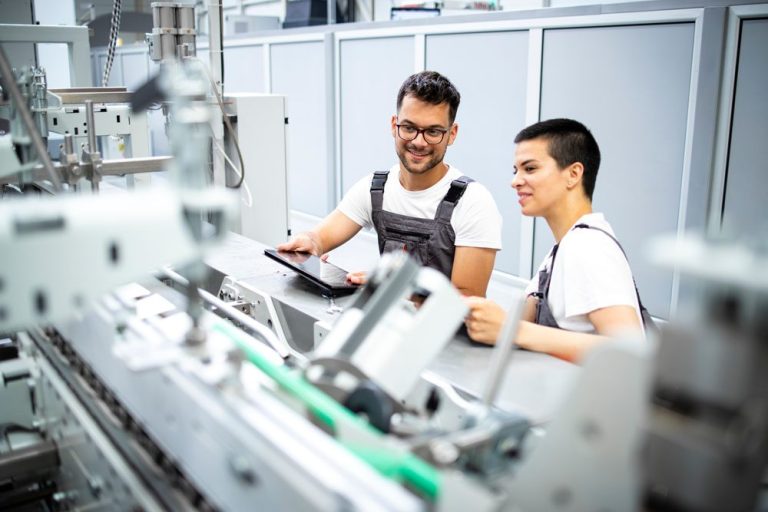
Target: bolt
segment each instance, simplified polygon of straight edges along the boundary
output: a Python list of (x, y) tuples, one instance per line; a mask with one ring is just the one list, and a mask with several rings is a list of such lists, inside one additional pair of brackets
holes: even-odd
[(92, 477), (88, 479), (88, 486), (91, 493), (93, 497), (98, 498), (101, 494), (104, 484), (103, 480), (99, 477)]
[(230, 458), (230, 467), (237, 477), (244, 483), (248, 485), (253, 485), (257, 483), (258, 478), (250, 462), (242, 455), (238, 455)]
[(59, 503), (65, 507), (69, 507), (69, 505), (74, 504), (78, 497), (77, 491), (73, 490), (71, 491), (67, 491), (57, 492), (52, 495), (53, 502)]
[(435, 462), (441, 465), (448, 465), (454, 463), (459, 457), (460, 453), (457, 447), (453, 444), (448, 442), (437, 441), (430, 444), (430, 451)]
[(190, 346), (196, 347), (204, 344), (206, 340), (206, 334), (205, 330), (201, 329), (200, 327), (194, 326), (187, 331), (185, 339), (185, 343)]

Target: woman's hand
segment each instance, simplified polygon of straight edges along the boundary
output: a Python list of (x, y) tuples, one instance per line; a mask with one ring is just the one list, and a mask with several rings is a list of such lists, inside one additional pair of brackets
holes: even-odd
[(506, 313), (504, 309), (494, 302), (488, 299), (480, 297), (465, 297), (465, 302), (470, 309), (465, 321), (470, 337), (475, 341), (491, 345), (495, 344), (503, 324), (506, 318)]

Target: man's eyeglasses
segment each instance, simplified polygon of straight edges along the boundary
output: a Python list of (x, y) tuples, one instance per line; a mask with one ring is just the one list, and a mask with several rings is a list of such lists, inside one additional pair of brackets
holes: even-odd
[(437, 128), (420, 129), (411, 125), (403, 124), (396, 124), (398, 136), (405, 141), (412, 141), (416, 139), (420, 133), (422, 134), (425, 141), (429, 144), (434, 145), (438, 144), (443, 141), (444, 136), (449, 130)]

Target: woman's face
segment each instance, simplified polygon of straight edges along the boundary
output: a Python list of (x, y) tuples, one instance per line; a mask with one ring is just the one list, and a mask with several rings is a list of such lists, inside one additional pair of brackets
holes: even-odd
[(519, 204), (524, 215), (546, 217), (562, 204), (568, 190), (569, 174), (566, 169), (560, 169), (556, 161), (550, 155), (548, 151), (549, 142), (545, 139), (539, 138), (523, 141), (517, 144), (515, 155), (514, 176), (511, 185), (517, 192)]

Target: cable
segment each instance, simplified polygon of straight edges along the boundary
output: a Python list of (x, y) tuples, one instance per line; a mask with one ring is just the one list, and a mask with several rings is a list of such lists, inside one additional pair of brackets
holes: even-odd
[(244, 162), (236, 132), (235, 131), (224, 109), (223, 101), (210, 71), (200, 59), (196, 57), (186, 57), (189, 59), (193, 59), (201, 63), (208, 77), (222, 114), (223, 120), (233, 139), (240, 163), (240, 178), (237, 184), (231, 187), (236, 189), (241, 187), (244, 181), (245, 173)]
[(121, 12), (121, 4), (122, 0), (113, 0), (113, 5), (107, 54), (102, 80), (102, 87), (106, 87), (108, 83), (115, 54), (115, 48), (119, 31)]
[[(240, 171), (226, 153), (224, 149), (213, 138), (212, 140), (213, 144), (216, 148), (222, 155), (225, 160), (230, 166), (237, 176), (240, 177), (241, 175)], [(243, 199), (244, 204), (248, 207), (251, 207), (253, 203), (253, 200), (251, 192), (248, 186), (247, 182), (243, 182), (244, 189), (246, 194), (247, 200)]]

